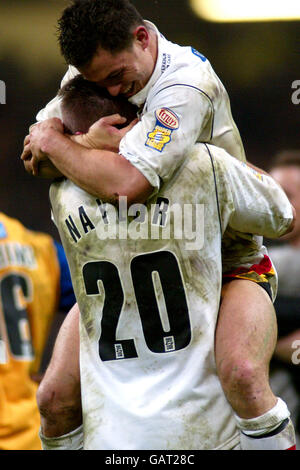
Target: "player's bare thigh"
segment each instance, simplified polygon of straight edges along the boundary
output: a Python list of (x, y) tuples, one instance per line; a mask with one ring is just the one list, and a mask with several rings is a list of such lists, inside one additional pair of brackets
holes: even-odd
[(219, 377), (226, 395), (233, 408), (240, 417), (250, 418), (259, 415), (271, 408), (276, 401), (269, 385), (269, 364), (275, 348), (277, 337), (277, 325), (275, 312), (272, 301), (266, 291), (258, 284), (252, 281), (236, 279), (223, 286), (222, 297), (215, 337), (215, 345), (216, 361)]

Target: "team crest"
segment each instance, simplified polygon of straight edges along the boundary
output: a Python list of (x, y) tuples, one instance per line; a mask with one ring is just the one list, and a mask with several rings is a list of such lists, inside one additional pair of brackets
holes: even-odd
[(156, 122), (155, 126), (153, 130), (147, 134), (147, 140), (145, 144), (147, 146), (153, 148), (161, 153), (164, 148), (171, 140), (172, 132), (179, 128), (179, 119), (174, 112), (167, 108), (159, 108), (155, 113), (156, 118)]

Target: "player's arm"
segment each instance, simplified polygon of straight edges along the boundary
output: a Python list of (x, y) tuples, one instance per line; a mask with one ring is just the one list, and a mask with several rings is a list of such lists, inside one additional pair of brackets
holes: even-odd
[[(292, 232), (295, 226), (296, 218), (297, 216), (295, 208), (291, 205), (293, 214), (293, 220), (290, 225), (287, 229), (285, 233), (281, 234), (284, 235), (291, 232)], [(254, 165), (249, 162), (247, 162), (247, 166), (250, 168), (251, 168), (258, 173), (262, 174), (263, 175), (270, 176), (270, 174), (264, 170)], [(278, 182), (276, 183), (280, 186)], [(284, 192), (283, 188), (282, 189)]]
[(266, 174), (262, 174), (256, 170), (232, 158), (224, 152), (222, 158), (219, 154), (219, 157), (224, 164), (223, 171), (229, 185), (234, 207), (229, 222), (230, 227), (238, 231), (246, 233), (251, 233), (269, 238), (277, 238), (292, 230), (294, 223), (295, 211), (283, 190), (273, 178)]
[[(154, 189), (158, 189), (162, 181), (167, 180), (181, 164), (188, 150), (197, 139), (201, 127), (206, 129), (207, 138), (210, 139), (213, 112), (212, 105), (205, 95), (193, 89), (180, 87), (173, 91), (172, 97), (165, 91), (159, 93), (157, 99), (152, 100), (152, 106), (137, 125), (121, 140), (120, 149), (120, 155), (105, 151), (89, 152), (69, 143), (56, 133), (47, 134), (39, 128), (40, 135), (31, 135), (31, 142), (24, 151), (22, 158), (26, 158), (26, 152), (41, 158), (41, 144), (43, 153), (48, 155), (53, 164), (68, 178), (88, 192), (106, 200), (113, 200), (119, 195), (127, 196), (129, 202), (145, 202)], [(172, 107), (175, 95), (177, 104)], [(193, 113), (190, 107), (193, 102)]]
[(32, 130), (30, 142), (30, 149), (33, 155), (38, 155), (42, 161), (48, 157), (54, 165), (61, 173), (83, 189), (96, 196), (112, 202), (117, 201), (119, 196), (127, 196), (129, 204), (133, 202), (143, 202), (149, 197), (153, 190), (152, 186), (144, 175), (139, 170), (120, 154), (109, 151), (85, 148), (64, 135), (62, 123), (57, 119), (53, 119), (52, 124), (46, 121)]
[[(128, 131), (137, 123), (137, 119), (127, 123), (126, 118), (117, 114), (103, 117), (94, 123), (86, 134), (71, 135), (65, 134), (65, 136), (85, 147), (102, 150), (109, 150), (118, 154), (119, 145), (121, 140)], [(30, 135), (25, 137), (24, 146), (24, 150), (22, 156), (24, 166), (27, 172), (41, 178), (53, 179), (64, 176), (54, 165), (47, 155), (38, 154), (38, 158), (32, 156), (31, 151)], [(60, 120), (56, 122), (53, 118), (38, 124), (33, 132), (36, 133), (39, 126), (62, 129)]]
[(124, 136), (120, 143), (120, 153), (125, 157), (143, 173), (151, 183), (153, 187), (159, 189), (161, 183), (169, 180), (184, 161), (188, 152), (198, 140), (201, 133), (201, 141), (209, 141), (212, 133), (214, 111), (213, 104), (206, 95), (191, 87), (178, 85), (168, 87), (167, 83), (165, 88), (157, 93), (155, 97), (151, 99), (151, 103), (136, 126)]

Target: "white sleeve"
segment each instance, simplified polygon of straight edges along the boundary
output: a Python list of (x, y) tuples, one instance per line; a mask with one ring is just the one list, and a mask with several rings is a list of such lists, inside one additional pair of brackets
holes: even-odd
[(184, 85), (173, 85), (160, 91), (150, 100), (147, 111), (142, 117), (140, 121), (122, 140), (120, 144), (120, 153), (142, 172), (153, 187), (159, 188), (161, 179), (166, 182), (181, 164), (187, 153), (195, 143), (201, 132), (201, 140), (205, 141), (210, 139), (212, 130), (213, 112), (213, 106), (209, 98), (197, 88)]
[(54, 215), (52, 207), (51, 208), (51, 220), (54, 224), (56, 227), (57, 228), (58, 228), (57, 225)]
[(258, 173), (243, 163), (230, 156), (224, 152), (222, 158), (224, 163), (225, 177), (229, 185), (234, 208), (229, 220), (229, 226), (236, 231), (258, 235), (270, 238), (277, 238), (284, 234), (290, 225), (293, 219), (293, 214), (291, 205), (285, 193), (272, 177)]
[[(38, 113), (36, 117), (37, 122), (43, 121), (50, 118), (57, 117), (61, 119), (62, 119), (60, 105), (60, 99), (56, 96), (41, 110)], [(73, 66), (69, 66), (69, 67), (61, 82), (61, 87), (66, 84), (69, 80), (73, 78), (79, 73), (77, 69)]]

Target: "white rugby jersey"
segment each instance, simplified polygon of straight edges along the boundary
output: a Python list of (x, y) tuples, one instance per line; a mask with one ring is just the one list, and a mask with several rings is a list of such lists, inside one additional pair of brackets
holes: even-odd
[[(245, 160), (243, 145), (237, 128), (233, 120), (228, 95), (222, 83), (215, 73), (209, 61), (200, 53), (192, 47), (183, 47), (173, 43), (164, 38), (152, 23), (147, 22), (149, 27), (155, 29), (158, 40), (158, 53), (156, 65), (152, 75), (146, 86), (129, 100), (141, 108), (139, 123), (122, 139), (120, 146), (120, 153), (125, 157), (144, 174), (154, 188), (160, 188), (160, 180), (167, 181), (183, 161), (187, 152), (195, 142), (207, 142), (225, 149), (232, 155), (241, 160)], [(37, 120), (41, 121), (50, 117), (61, 117), (59, 100), (56, 96), (37, 116)], [(71, 65), (62, 81), (62, 86), (77, 74), (78, 70)]]
[(270, 177), (259, 178), (247, 167), (219, 149), (199, 143), (193, 150), (183, 166), (169, 183), (146, 206), (135, 204), (127, 211), (126, 204), (122, 202), (120, 211), (90, 195), (66, 179), (51, 185), (50, 194), (53, 215), (67, 255), (77, 300), (81, 311), (80, 330), (80, 365), (85, 449), (125, 449), (129, 450), (146, 449), (230, 449), (238, 443), (239, 435), (232, 409), (226, 400), (216, 373), (214, 350), (214, 338), (219, 306), (222, 273), (221, 258), (221, 238), (227, 227), (270, 237), (280, 236), (293, 220), (291, 207), (284, 193)]

